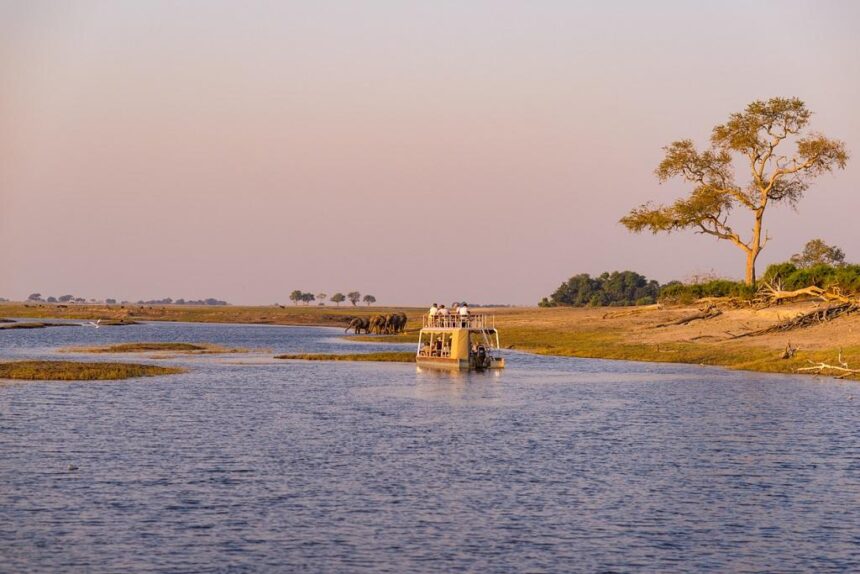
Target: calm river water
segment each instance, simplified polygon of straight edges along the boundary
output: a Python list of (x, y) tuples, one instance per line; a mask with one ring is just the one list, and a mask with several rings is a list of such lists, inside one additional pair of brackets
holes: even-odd
[[(276, 361), (263, 352), (243, 355), (184, 357), (143, 361), (188, 366), (187, 375), (115, 382), (0, 383), (0, 572), (263, 572), (301, 570), (325, 572), (698, 571), (857, 571), (860, 567), (860, 392), (857, 383), (763, 375), (696, 367), (540, 357), (508, 352), (509, 368), (499, 375), (416, 372), (415, 365)], [(343, 341), (337, 329), (234, 325), (151, 323), (137, 326), (0, 331), (0, 358), (57, 357), (58, 347), (124, 341), (197, 341), (286, 352), (350, 352), (392, 347)], [(87, 360), (117, 360), (115, 355), (88, 355)]]

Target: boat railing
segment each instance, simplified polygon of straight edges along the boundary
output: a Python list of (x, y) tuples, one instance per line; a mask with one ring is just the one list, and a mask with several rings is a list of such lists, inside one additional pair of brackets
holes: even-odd
[(425, 315), (424, 314), (422, 328), (466, 328), (479, 329), (494, 328), (494, 316), (490, 316), (483, 314), (471, 314), (467, 316), (451, 315), (437, 315), (433, 316)]

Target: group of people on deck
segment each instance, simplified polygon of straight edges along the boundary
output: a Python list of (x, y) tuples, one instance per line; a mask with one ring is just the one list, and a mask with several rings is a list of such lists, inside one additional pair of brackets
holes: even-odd
[(466, 327), (469, 321), (470, 311), (466, 302), (461, 303), (463, 304), (454, 303), (450, 310), (443, 305), (439, 305), (435, 302), (430, 308), (428, 314), (429, 319), (428, 324), (431, 326), (448, 324), (448, 317), (459, 317), (461, 326)]

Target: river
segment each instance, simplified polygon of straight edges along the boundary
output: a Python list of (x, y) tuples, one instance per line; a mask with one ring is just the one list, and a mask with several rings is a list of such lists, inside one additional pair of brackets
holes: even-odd
[(346, 352), (388, 350), (393, 346), (345, 341), (339, 329), (267, 326), (148, 323), (133, 326), (0, 331), (0, 357), (118, 359), (115, 355), (57, 355), (61, 347), (129, 341), (188, 341), (267, 350), (243, 354), (121, 359), (188, 367), (187, 374), (113, 382), (0, 382), (0, 572), (323, 572), (796, 571), (858, 571), (860, 563), (860, 387), (851, 382), (747, 373), (692, 366), (544, 357), (508, 351), (503, 373), (458, 375), (419, 371), (411, 364), (281, 361), (270, 358), (276, 352)]

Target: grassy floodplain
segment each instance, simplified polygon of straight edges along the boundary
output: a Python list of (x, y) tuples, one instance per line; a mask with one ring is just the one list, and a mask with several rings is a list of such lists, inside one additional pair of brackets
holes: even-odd
[[(626, 308), (501, 308), (472, 310), (493, 315), (500, 332), (502, 346), (547, 355), (710, 365), (764, 372), (791, 373), (814, 362), (837, 364), (839, 356), (854, 369), (860, 367), (860, 315), (843, 317), (805, 329), (737, 339), (731, 336), (773, 325), (814, 308), (815, 302), (760, 308), (725, 309), (719, 317), (673, 326), (661, 326), (697, 311), (697, 306), (671, 306), (658, 310), (619, 316)], [(64, 310), (46, 305), (1, 304), (0, 315), (8, 317), (46, 317), (88, 319), (123, 317), (140, 320), (307, 325), (345, 327), (350, 317), (404, 311), (409, 319), (406, 333), (393, 336), (360, 336), (355, 339), (379, 342), (416, 342), (424, 309), (335, 306), (244, 307), (236, 306), (203, 307), (187, 306), (70, 306)], [(791, 359), (780, 359), (787, 344), (798, 349)]]
[(13, 361), (9, 362), (0, 362), (0, 379), (36, 380), (78, 381), (101, 380), (116, 380), (140, 377), (148, 377), (182, 373), (184, 369), (155, 366), (142, 364), (60, 361)]
[(375, 307), (343, 305), (338, 307), (332, 305), (320, 306), (215, 306), (173, 305), (69, 305), (64, 307), (48, 304), (1, 303), (0, 316), (22, 318), (40, 318), (90, 320), (102, 319), (102, 326), (109, 320), (122, 321), (164, 321), (218, 323), (235, 323), (345, 327), (349, 317), (365, 317), (402, 311), (406, 313), (412, 322), (419, 321), (423, 309), (411, 308)]

